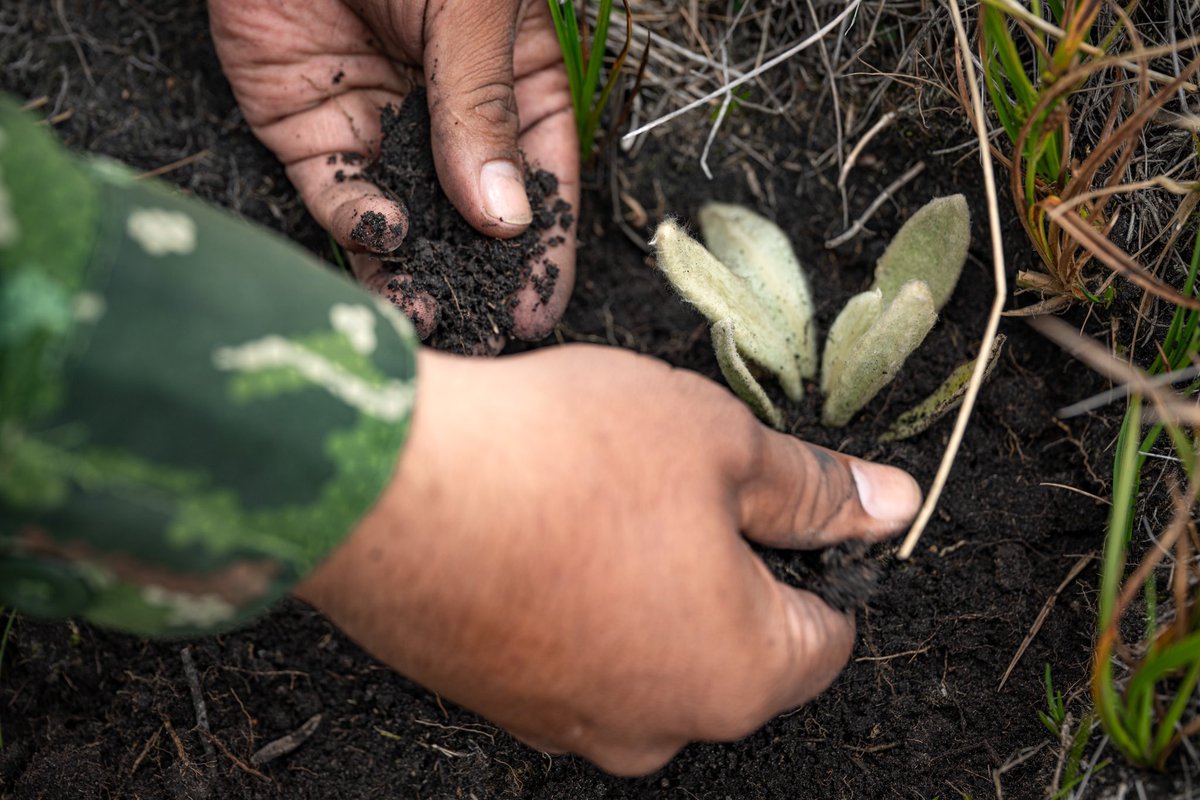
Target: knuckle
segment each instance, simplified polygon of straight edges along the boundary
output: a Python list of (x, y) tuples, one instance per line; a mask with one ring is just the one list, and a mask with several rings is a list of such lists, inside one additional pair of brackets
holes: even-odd
[(478, 117), (484, 121), (497, 126), (516, 126), (518, 118), (518, 110), (514, 93), (510, 85), (499, 83), (489, 83), (473, 91), (468, 99), (468, 108)]
[(581, 753), (603, 770), (611, 774), (623, 777), (640, 777), (654, 772), (666, 765), (681, 748), (682, 744), (676, 745), (672, 744), (632, 748), (628, 746), (600, 748), (592, 752)]
[(767, 456), (767, 430), (747, 406), (718, 384), (696, 373), (684, 370), (673, 370), (679, 407), (695, 409), (694, 423), (703, 429), (715, 446), (727, 474), (736, 478), (757, 474)]
[(511, 84), (501, 81), (471, 81), (468, 76), (457, 88), (438, 91), (430, 105), (431, 114), (449, 121), (452, 126), (464, 125), (485, 130), (494, 130), (514, 135), (518, 127), (518, 110), (515, 96)]

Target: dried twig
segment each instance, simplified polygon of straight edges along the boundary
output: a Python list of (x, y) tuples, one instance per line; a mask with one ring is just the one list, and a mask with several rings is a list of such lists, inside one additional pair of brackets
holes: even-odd
[(188, 166), (205, 158), (211, 153), (207, 148), (167, 164), (142, 173), (136, 176), (138, 180), (156, 177), (166, 174), (178, 169)]
[(825, 248), (833, 249), (855, 237), (883, 204), (894, 196), (897, 191), (923, 171), (926, 163), (920, 161), (887, 186), (874, 200), (863, 213), (852, 223), (848, 229), (838, 236), (825, 242)]
[(1132, 390), (1149, 398), (1154, 404), (1161, 418), (1178, 421), (1193, 426), (1200, 426), (1200, 407), (1157, 384), (1144, 372), (1111, 355), (1104, 347), (1091, 338), (1078, 334), (1072, 327), (1057, 319), (1048, 317), (1039, 317), (1029, 320), (1030, 325), (1096, 371), (1114, 382), (1126, 384), (1127, 390)]
[(866, 146), (875, 136), (895, 121), (898, 115), (893, 111), (889, 111), (882, 116), (857, 142), (848, 155), (842, 167), (836, 184), (840, 188), (844, 187), (849, 174), (856, 164), (859, 157)]
[(1095, 557), (1095, 553), (1090, 553), (1080, 557), (1054, 591), (1046, 600), (1022, 642), (1007, 667), (997, 687), (997, 692), (1002, 690), (1011, 674), (1044, 623), (1049, 614), (1056, 604), (1058, 598), (1065, 589)]
[(204, 699), (199, 676), (192, 658), (190, 646), (186, 646), (180, 649), (180, 654), (186, 678), (189, 686), (196, 718), (196, 728), (201, 735), (201, 739), (206, 755), (211, 763), (215, 759), (215, 752), (209, 739), (211, 735), (206, 704)]
[(208, 739), (227, 757), (241, 770), (246, 773), (259, 778), (270, 783), (271, 779), (258, 770), (248, 765), (231, 752), (225, 744), (212, 734), (208, 733)]
[[(1060, 409), (1054, 414), (1060, 419), (1067, 419), (1093, 410), (1128, 396), (1131, 391), (1131, 383), (1125, 382), (1108, 390)], [(1200, 376), (1200, 365), (1195, 365), (1184, 369), (1152, 376), (1147, 378), (1145, 385), (1159, 388), (1185, 381), (1190, 381)]]
[(164, 727), (161, 723), (159, 727), (147, 741), (132, 765), (128, 773), (128, 777), (132, 778), (148, 755), (152, 748), (156, 746), (161, 736)]
[(266, 744), (252, 755), (250, 761), (251, 765), (257, 767), (289, 754), (297, 749), (314, 734), (321, 722), (323, 715), (318, 713), (305, 722), (299, 729), (285, 736)]
[(659, 126), (711, 101), (756, 78), (763, 73), (788, 60), (817, 42), (857, 10), (863, 0), (852, 0), (840, 13), (810, 36), (754, 69), (713, 91), (671, 112), (641, 126), (623, 136), (621, 141), (628, 141), (647, 131)]
[(84, 53), (77, 34), (73, 30), (70, 25), (64, 7), (64, 0), (55, 0), (54, 5), (56, 13), (64, 29), (66, 35), (76, 53), (85, 76), (89, 84), (94, 88), (96, 84), (89, 65)]

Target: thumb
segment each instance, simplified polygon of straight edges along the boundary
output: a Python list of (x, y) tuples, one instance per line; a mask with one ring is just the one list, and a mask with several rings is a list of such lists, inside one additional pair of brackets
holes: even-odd
[(877, 541), (898, 533), (918, 512), (922, 494), (915, 480), (901, 469), (865, 461), (804, 442), (799, 439), (762, 428), (759, 454), (739, 483), (738, 502), (741, 529), (746, 536), (768, 546), (790, 548), (824, 547), (849, 539)]
[(514, 89), (513, 52), (519, 2), (457, 2), (453, 0), (431, 1), (425, 27), (426, 40), (424, 65), (430, 111), (433, 153), (439, 179), (449, 199), (472, 226), (488, 235), (507, 238), (520, 234), (533, 219), (524, 184), (524, 171), (517, 143), (519, 120)]

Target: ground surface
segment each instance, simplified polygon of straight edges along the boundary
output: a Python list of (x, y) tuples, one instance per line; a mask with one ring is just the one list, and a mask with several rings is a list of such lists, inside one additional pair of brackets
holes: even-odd
[[(16, 798), (202, 797), (255, 798), (832, 798), (996, 796), (992, 773), (1029, 747), (1045, 746), (1000, 776), (1005, 798), (1041, 798), (1058, 757), (1038, 719), (1043, 663), (1054, 662), (1056, 684), (1068, 694), (1086, 685), (1096, 571), (1091, 565), (1066, 590), (1002, 691), (996, 686), (1039, 610), (1081, 555), (1097, 552), (1106, 509), (1077, 489), (1104, 495), (1108, 447), (1117, 430), (1113, 413), (1058, 422), (1054, 410), (1103, 386), (1022, 324), (1004, 323), (1010, 343), (984, 393), (938, 513), (913, 561), (888, 565), (881, 589), (859, 615), (860, 637), (848, 669), (824, 696), (734, 745), (692, 745), (658, 774), (638, 780), (615, 780), (574, 757), (546, 757), (379, 666), (308, 608), (290, 602), (249, 630), (191, 643), (215, 742), (200, 737), (178, 643), (144, 642), (84, 626), (18, 620), (0, 684), (0, 796)], [(167, 181), (285, 233), (330, 259), (329, 239), (307, 215), (280, 169), (243, 123), (213, 54), (201, 3), (18, 2), (0, 7), (0, 87), (30, 101), (72, 148), (111, 155), (146, 171), (172, 165)], [(822, 242), (844, 228), (834, 166), (813, 167), (813, 155), (832, 144), (832, 127), (734, 110), (708, 159), (716, 177), (709, 182), (696, 167), (704, 133), (651, 136), (635, 157), (615, 160), (585, 177), (577, 290), (564, 322), (547, 342), (592, 341), (632, 348), (714, 376), (717, 369), (702, 319), (675, 298), (638, 244), (663, 213), (689, 220), (707, 198), (751, 203), (786, 228), (811, 274), (822, 330), (849, 296), (864, 287), (887, 236), (867, 234), (832, 252)], [(969, 148), (938, 153), (967, 136), (945, 97), (925, 116), (906, 114), (851, 177), (853, 216), (919, 156), (928, 166), (868, 227), (884, 235), (933, 195), (963, 191), (972, 203), (974, 244), (960, 287), (932, 335), (898, 380), (844, 432), (817, 426), (815, 401), (787, 409), (795, 434), (903, 467), (928, 486), (948, 432), (948, 421), (909, 442), (877, 447), (874, 436), (974, 351), (992, 291), (978, 168)], [(250, 757), (263, 744), (293, 732), (316, 714), (322, 715), (315, 733), (299, 750), (251, 772)], [(820, 118), (816, 86), (800, 87), (799, 119)], [(732, 140), (753, 131), (763, 145), (752, 158)], [(678, 130), (707, 128), (704, 110), (683, 119)], [(646, 211), (613, 197), (614, 186)]]

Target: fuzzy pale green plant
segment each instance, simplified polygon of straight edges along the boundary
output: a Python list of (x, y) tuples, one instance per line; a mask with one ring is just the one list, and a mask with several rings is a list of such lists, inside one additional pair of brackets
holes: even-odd
[[(700, 222), (708, 248), (693, 240), (674, 221), (663, 222), (655, 235), (659, 264), (677, 290), (713, 323), (713, 337), (720, 367), (731, 387), (766, 421), (778, 426), (782, 418), (755, 377), (750, 363), (775, 376), (791, 400), (803, 395), (803, 380), (817, 373), (816, 332), (808, 283), (787, 237), (775, 224), (744, 207), (713, 203), (700, 210)], [(965, 199), (959, 195), (935, 200), (923, 207), (901, 228), (876, 266), (874, 286), (850, 300), (830, 330), (821, 367), (821, 388), (825, 395), (822, 421), (833, 428), (843, 426), (890, 381), (929, 332), (957, 283), (969, 244), (969, 215)]]
[[(734, 347), (725, 349), (723, 372), (742, 397), (755, 408), (767, 397), (744, 362), (749, 361), (776, 376), (788, 397), (796, 401), (803, 396), (803, 378), (814, 377), (817, 363), (811, 301), (807, 282), (786, 236), (773, 223), (747, 210), (713, 203), (700, 213), (713, 252), (692, 238), (670, 219), (661, 223), (655, 236), (659, 265), (679, 292), (713, 323), (728, 323), (722, 335), (732, 339)], [(722, 253), (727, 260), (719, 259), (713, 251)]]
[(900, 229), (876, 265), (874, 286), (851, 300), (832, 326), (823, 357), (822, 388), (826, 397), (822, 412), (822, 422), (829, 427), (842, 427), (892, 379), (932, 328), (938, 312), (951, 295), (961, 273), (969, 243), (969, 212), (963, 195), (935, 199), (920, 209)]

